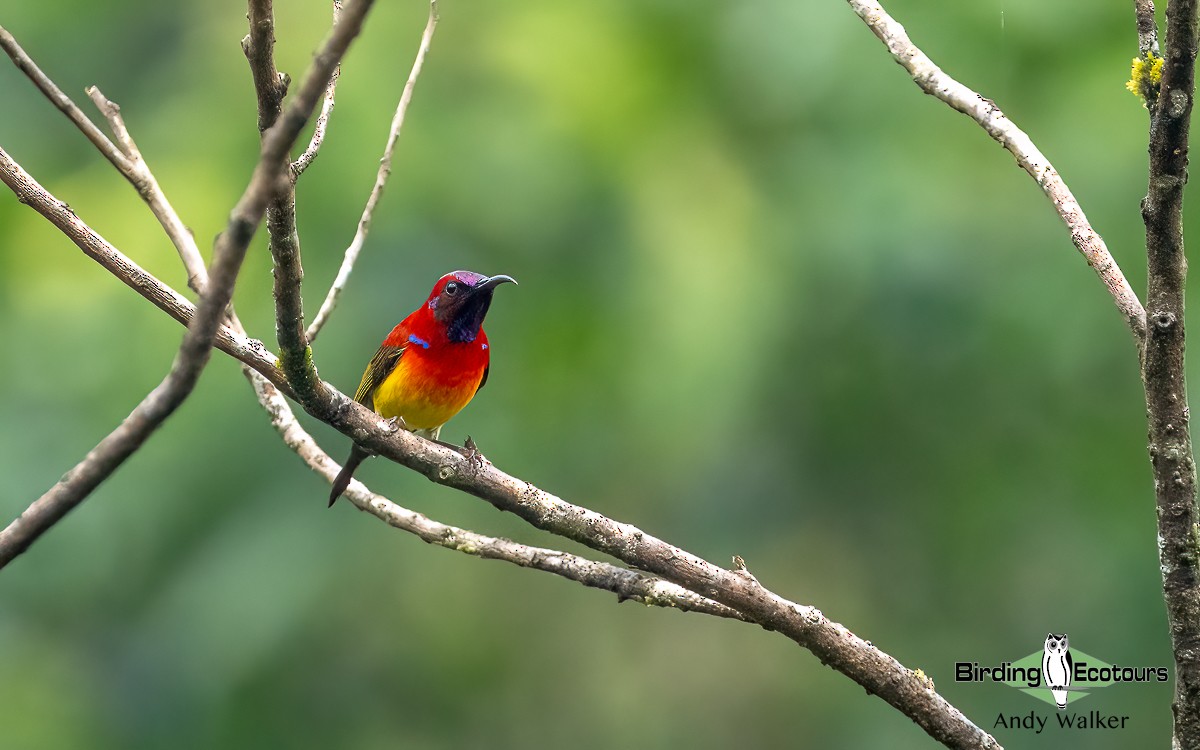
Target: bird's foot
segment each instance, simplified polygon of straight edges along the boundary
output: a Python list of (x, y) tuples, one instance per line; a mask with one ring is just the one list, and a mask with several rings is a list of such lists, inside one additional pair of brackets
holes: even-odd
[(472, 437), (468, 435), (465, 440), (463, 453), (464, 457), (475, 464), (479, 470), (488, 462), (486, 458), (481, 452)]
[(450, 443), (435, 439), (433, 442), (450, 449), (460, 454), (466, 459), (474, 464), (477, 470), (483, 468), (488, 461), (479, 450), (477, 445), (471, 437), (467, 436), (464, 446), (460, 446)]
[(402, 416), (397, 415), (386, 420), (385, 424), (389, 432), (395, 433), (400, 430), (411, 431)]

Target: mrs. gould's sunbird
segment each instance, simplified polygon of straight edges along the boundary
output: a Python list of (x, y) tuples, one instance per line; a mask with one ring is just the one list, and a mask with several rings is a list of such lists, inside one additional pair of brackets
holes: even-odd
[[(516, 281), (508, 275), (485, 276), (469, 271), (456, 271), (439, 278), (426, 302), (392, 330), (366, 368), (354, 399), (387, 419), (395, 418), (407, 428), (436, 441), (443, 425), (466, 405), (486, 382), (489, 369), (489, 344), (482, 325), (497, 285)], [(342, 470), (333, 483), (329, 503), (330, 507), (346, 489), (355, 470), (372, 453), (355, 443)]]

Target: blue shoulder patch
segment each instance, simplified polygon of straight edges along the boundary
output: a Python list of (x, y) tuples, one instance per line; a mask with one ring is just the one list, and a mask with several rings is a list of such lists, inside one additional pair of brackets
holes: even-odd
[(412, 343), (420, 346), (425, 349), (429, 349), (430, 345), (428, 342), (411, 333), (407, 340)]

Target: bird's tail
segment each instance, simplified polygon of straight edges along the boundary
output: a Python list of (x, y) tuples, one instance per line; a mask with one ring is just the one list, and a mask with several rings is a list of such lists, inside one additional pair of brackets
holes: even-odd
[(333, 482), (328, 506), (331, 507), (345, 491), (349, 484), (354, 472), (361, 463), (372, 454), (368, 451), (362, 448), (357, 443), (352, 446), (351, 452), (342, 469)]

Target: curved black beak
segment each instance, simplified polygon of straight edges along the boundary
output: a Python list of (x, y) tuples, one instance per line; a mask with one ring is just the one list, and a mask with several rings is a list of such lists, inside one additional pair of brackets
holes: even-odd
[(489, 290), (493, 289), (500, 284), (508, 282), (509, 283), (517, 284), (516, 280), (510, 276), (502, 274), (498, 274), (487, 278), (472, 288), (475, 291)]
[(479, 332), (492, 300), (494, 288), (500, 284), (508, 282), (516, 284), (515, 278), (500, 274), (482, 280), (465, 290), (466, 293), (447, 299), (435, 312), (435, 316), (446, 324), (448, 336), (451, 342), (472, 342)]

